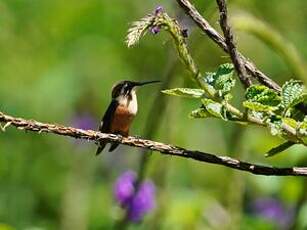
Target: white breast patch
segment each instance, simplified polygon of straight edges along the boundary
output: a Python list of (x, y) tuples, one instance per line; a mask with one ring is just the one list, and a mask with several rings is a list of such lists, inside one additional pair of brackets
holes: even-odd
[(128, 108), (129, 113), (134, 114), (132, 115), (136, 115), (137, 111), (138, 111), (138, 107), (136, 94), (134, 90), (131, 93), (132, 99), (130, 100), (128, 100), (128, 98), (124, 96), (119, 96), (119, 98), (117, 99), (120, 104)]
[(131, 92), (132, 98), (133, 99), (129, 101), (131, 102), (126, 105), (128, 105), (128, 109), (130, 113), (135, 115), (137, 113), (138, 107), (136, 94), (134, 90)]

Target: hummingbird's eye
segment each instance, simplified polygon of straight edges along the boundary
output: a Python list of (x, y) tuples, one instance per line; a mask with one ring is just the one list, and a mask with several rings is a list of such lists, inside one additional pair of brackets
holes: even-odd
[(130, 87), (128, 83), (125, 83), (124, 87), (123, 88), (124, 92), (127, 93), (130, 91)]

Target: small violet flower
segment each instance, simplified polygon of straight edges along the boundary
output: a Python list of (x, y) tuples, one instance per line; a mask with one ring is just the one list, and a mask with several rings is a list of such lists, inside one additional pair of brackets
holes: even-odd
[(131, 171), (127, 171), (120, 176), (117, 180), (114, 187), (114, 194), (115, 198), (121, 206), (127, 210), (127, 215), (129, 219), (134, 222), (138, 222), (142, 220), (145, 214), (149, 213), (155, 206), (155, 188), (154, 184), (150, 181), (146, 181), (140, 184), (139, 190), (135, 193), (136, 174)]
[(163, 12), (164, 8), (161, 6), (157, 6), (155, 9), (154, 14), (155, 12), (155, 16), (156, 15), (160, 13)]
[[(161, 29), (160, 26), (153, 26), (149, 28), (149, 29), (152, 34), (157, 34), (159, 33)], [(162, 6), (157, 6), (155, 9), (154, 13), (156, 16), (161, 13), (162, 13), (164, 9), (163, 8)]]
[(158, 26), (154, 26), (150, 28), (150, 32), (153, 34), (158, 34), (160, 32), (161, 28)]

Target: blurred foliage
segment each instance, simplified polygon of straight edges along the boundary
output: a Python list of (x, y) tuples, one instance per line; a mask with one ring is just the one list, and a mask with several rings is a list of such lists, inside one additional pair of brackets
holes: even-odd
[[(214, 72), (217, 66), (230, 60), (217, 46), (200, 32), (183, 14), (174, 1), (148, 1), (56, 0), (0, 0), (0, 76), (0, 110), (17, 116), (75, 126), (83, 126), (75, 120), (83, 113), (95, 122), (88, 126), (94, 130), (110, 100), (110, 90), (115, 81), (124, 79), (143, 80), (163, 80), (168, 57), (165, 49), (172, 46), (168, 36), (147, 36), (135, 49), (128, 49), (124, 43), (129, 24), (154, 9), (156, 5), (163, 5), (171, 16), (176, 16), (189, 32), (188, 44), (197, 63), (203, 72)], [(4, 133), (0, 133), (0, 229), (110, 229), (116, 220), (121, 218), (122, 213), (114, 200), (112, 193), (114, 180), (125, 170), (137, 168), (138, 150), (124, 146), (112, 154), (105, 153), (95, 158), (95, 145), (57, 136), (27, 133), (10, 128)], [(292, 224), (280, 225), (277, 220), (251, 210), (251, 205), (260, 198), (271, 198), (280, 203), (284, 210), (300, 208), (290, 221), (295, 221), (297, 230), (307, 227), (306, 218), (307, 206), (304, 187), (306, 178), (259, 177), (184, 159), (170, 158), (154, 153), (151, 158), (147, 177), (152, 177), (157, 185), (158, 205), (154, 212), (150, 214), (138, 225), (132, 225), (131, 229), (188, 229), (275, 229)], [(282, 143), (280, 139), (273, 137), (264, 129), (253, 127), (245, 128), (241, 136), (237, 130), (241, 126), (216, 119), (190, 119), (185, 115), (201, 105), (198, 101), (172, 97), (168, 97), (167, 113), (155, 139), (194, 149), (229, 155), (253, 162), (288, 167), (307, 164), (306, 149), (301, 146), (291, 147), (287, 152), (268, 159), (262, 156), (270, 148)], [(307, 2), (303, 0), (282, 1), (232, 0), (230, 4), (230, 17), (237, 17), (246, 12), (280, 33), (288, 46), (294, 47), (302, 60), (306, 60), (307, 54), (306, 40), (307, 28)], [(277, 49), (251, 32), (240, 29), (236, 31), (237, 43), (242, 52), (256, 63), (258, 67), (280, 84), (294, 77), (306, 83), (305, 75), (296, 76), (293, 63), (281, 56)], [(151, 103), (158, 93), (154, 86), (139, 90), (139, 113), (133, 125), (132, 134), (141, 135)], [(214, 0), (196, 0), (196, 6), (217, 29), (218, 16)], [(176, 65), (174, 88), (197, 88), (194, 84), (183, 79), (188, 75), (182, 65)], [(235, 94), (232, 101), (239, 106), (245, 94), (238, 83), (232, 90)], [(172, 56), (176, 56), (176, 51), (170, 48)], [(306, 62), (301, 60), (300, 64), (305, 67)]]

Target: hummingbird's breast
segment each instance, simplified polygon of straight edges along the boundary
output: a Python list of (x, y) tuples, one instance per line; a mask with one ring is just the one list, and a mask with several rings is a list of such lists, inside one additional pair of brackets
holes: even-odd
[(132, 97), (124, 97), (118, 98), (119, 105), (117, 107), (114, 113), (114, 114), (111, 126), (111, 132), (114, 133), (118, 133), (124, 136), (127, 136), (129, 132), (129, 129), (134, 118), (137, 112), (137, 101), (135, 93), (130, 96)]

